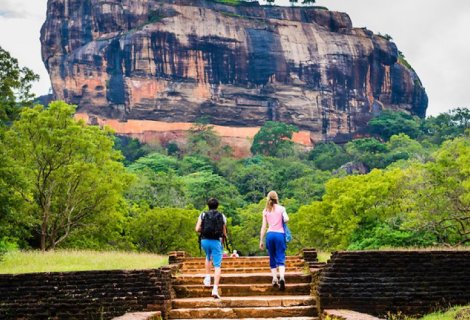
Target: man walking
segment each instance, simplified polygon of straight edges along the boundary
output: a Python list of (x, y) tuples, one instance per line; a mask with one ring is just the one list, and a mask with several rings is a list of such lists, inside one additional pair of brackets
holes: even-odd
[(211, 259), (215, 270), (214, 277), (214, 284), (212, 292), (212, 296), (217, 299), (219, 299), (218, 289), (221, 273), (221, 267), (223, 251), (223, 242), (226, 236), (226, 225), (227, 221), (225, 216), (217, 210), (219, 204), (216, 198), (210, 198), (207, 203), (209, 211), (201, 213), (199, 217), (195, 228), (196, 232), (200, 233), (201, 239), (201, 245), (204, 250), (206, 255), (205, 266), (206, 274), (203, 281), (204, 285), (208, 287), (211, 285), (210, 269), (211, 263)]

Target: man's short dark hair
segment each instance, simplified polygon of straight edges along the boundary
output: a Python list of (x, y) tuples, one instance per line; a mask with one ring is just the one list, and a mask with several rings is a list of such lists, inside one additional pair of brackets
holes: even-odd
[(218, 208), (219, 203), (217, 199), (213, 198), (210, 198), (207, 203), (208, 206), (210, 210), (214, 210)]

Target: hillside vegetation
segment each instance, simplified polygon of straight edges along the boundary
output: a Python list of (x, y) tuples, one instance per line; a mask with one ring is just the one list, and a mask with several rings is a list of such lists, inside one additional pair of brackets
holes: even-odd
[(156, 148), (150, 148), (126, 137), (116, 137), (110, 130), (87, 125), (73, 118), (75, 107), (59, 101), (43, 106), (33, 106), (27, 95), (17, 98), (14, 89), (2, 93), (6, 98), (1, 100), (0, 155), (0, 251), (17, 248), (48, 250), (62, 248), (104, 250), (124, 250), (165, 254), (173, 250), (185, 250), (193, 254), (199, 253), (194, 226), (209, 197), (219, 198), (221, 209), (229, 219), (230, 245), (245, 255), (266, 254), (258, 250), (258, 240), (265, 195), (271, 190), (276, 190), (291, 219), (290, 224), (294, 239), (288, 248), (292, 254), (304, 247), (314, 247), (325, 250), (444, 246), (468, 246), (470, 239), (470, 109), (460, 108), (424, 120), (401, 112), (384, 111), (371, 120), (361, 138), (339, 145), (326, 141), (318, 144), (310, 152), (298, 147), (290, 139), (298, 127), (276, 122), (266, 122), (254, 139), (251, 158), (233, 159), (229, 147), (222, 144), (206, 118), (195, 124), (189, 133), (186, 145), (169, 142)]

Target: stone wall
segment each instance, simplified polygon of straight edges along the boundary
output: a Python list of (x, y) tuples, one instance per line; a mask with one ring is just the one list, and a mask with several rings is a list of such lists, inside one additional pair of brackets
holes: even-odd
[(389, 312), (396, 313), (400, 311), (406, 314), (413, 315), (425, 314), (438, 308), (453, 305), (465, 305), (470, 303), (470, 251), (365, 251), (363, 252), (337, 252), (333, 254), (330, 261), (323, 270), (317, 290), (318, 306), (321, 310), (326, 309), (348, 309), (379, 316), (383, 316)]
[(21, 274), (13, 275), (0, 275), (0, 319), (110, 319), (130, 311), (157, 310), (165, 312), (169, 305), (172, 267), (163, 267), (159, 269), (124, 271), (120, 270), (108, 271), (99, 271)]

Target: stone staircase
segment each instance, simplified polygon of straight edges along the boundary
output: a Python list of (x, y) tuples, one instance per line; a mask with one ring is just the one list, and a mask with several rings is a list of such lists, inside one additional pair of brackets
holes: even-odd
[(172, 300), (172, 308), (169, 314), (169, 319), (254, 319), (267, 318), (271, 319), (314, 320), (318, 319), (315, 299), (310, 295), (312, 278), (306, 269), (304, 260), (297, 256), (289, 256), (286, 261), (286, 291), (281, 291), (277, 288), (273, 288), (271, 284), (272, 277), (269, 268), (269, 257), (252, 257), (224, 258), (222, 265), (222, 275), (219, 287), (220, 299), (211, 298), (211, 288), (204, 287), (202, 281), (205, 273), (204, 258), (185, 258), (179, 271), (173, 278), (172, 285), (176, 297)]

